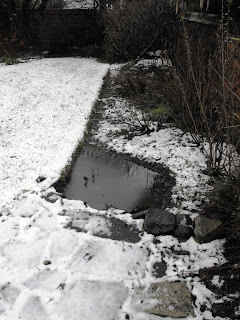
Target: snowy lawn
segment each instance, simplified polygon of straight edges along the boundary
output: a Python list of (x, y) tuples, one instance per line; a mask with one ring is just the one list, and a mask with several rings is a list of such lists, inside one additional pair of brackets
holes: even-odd
[(0, 175), (1, 205), (5, 204), (24, 190), (41, 190), (43, 186), (39, 187), (36, 181), (39, 177), (47, 178), (43, 185), (48, 186), (58, 178), (61, 171), (70, 159), (72, 154), (78, 143), (82, 139), (85, 127), (94, 102), (102, 85), (102, 79), (108, 69), (108, 65), (98, 63), (94, 60), (72, 58), (64, 59), (53, 59), (36, 60), (18, 65), (6, 66), (1, 65), (0, 74), (0, 166)]
[[(100, 221), (101, 215), (105, 217), (114, 217), (136, 227), (141, 233), (143, 220), (134, 221), (129, 214), (123, 214), (121, 210), (98, 211), (93, 208), (87, 207), (80, 201), (71, 201), (63, 199), (50, 186), (59, 176), (61, 171), (71, 158), (72, 152), (82, 138), (89, 114), (102, 84), (102, 79), (108, 70), (108, 65), (98, 63), (94, 60), (74, 58), (40, 60), (12, 66), (0, 66), (0, 121), (1, 125), (0, 164), (1, 213), (0, 222), (0, 319), (7, 320), (91, 320), (157, 320), (162, 318), (144, 312), (143, 305), (152, 305), (157, 301), (147, 300), (143, 303), (136, 298), (136, 291), (158, 281), (183, 281), (196, 297), (194, 308), (195, 316), (189, 315), (185, 319), (213, 319), (209, 309), (215, 297), (194, 275), (201, 267), (224, 263), (221, 246), (223, 241), (214, 241), (208, 244), (197, 244), (192, 237), (186, 243), (179, 243), (177, 239), (171, 236), (161, 236), (154, 240), (154, 236), (142, 233), (140, 242), (135, 244), (99, 238), (93, 235), (96, 230), (110, 233), (109, 223)], [(205, 159), (192, 144), (188, 136), (184, 136), (178, 129), (168, 129), (127, 142), (110, 135), (117, 129), (107, 120), (107, 116), (101, 125), (98, 138), (119, 151), (127, 152), (149, 160), (164, 163), (174, 172), (177, 182), (172, 199), (181, 197), (184, 203), (173, 211), (185, 210), (190, 213), (197, 210), (198, 196), (194, 194), (200, 189), (199, 199), (203, 197), (207, 180), (200, 170), (205, 167)], [(167, 267), (165, 276), (159, 280), (153, 276), (153, 264), (163, 260)], [(67, 228), (72, 216), (81, 217), (78, 222), (83, 225), (87, 233), (78, 232)], [(207, 306), (204, 312), (199, 311), (202, 305)], [(39, 177), (45, 177), (44, 181), (37, 182)], [(88, 218), (97, 214), (98, 219)], [(173, 306), (169, 304), (169, 310), (172, 311)]]

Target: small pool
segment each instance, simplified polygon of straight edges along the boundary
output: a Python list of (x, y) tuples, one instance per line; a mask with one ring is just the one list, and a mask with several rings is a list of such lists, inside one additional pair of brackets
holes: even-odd
[(82, 200), (90, 206), (99, 210), (107, 208), (111, 206), (128, 211), (130, 211), (137, 207), (153, 207), (162, 205), (158, 203), (158, 196), (161, 192), (162, 180), (158, 173), (143, 166), (126, 159), (121, 155), (113, 153), (108, 153), (101, 149), (94, 146), (89, 145), (82, 150), (73, 168), (70, 181), (64, 190), (64, 196), (68, 199)]

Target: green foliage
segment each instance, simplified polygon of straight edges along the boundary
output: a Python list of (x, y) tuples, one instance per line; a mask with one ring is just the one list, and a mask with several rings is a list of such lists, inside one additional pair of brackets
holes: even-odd
[(3, 63), (7, 64), (5, 65), (10, 65), (17, 64), (20, 62), (14, 57), (4, 56), (0, 58), (0, 62)]
[(160, 106), (150, 112), (150, 119), (153, 121), (161, 122), (162, 123), (168, 121), (171, 117), (172, 119), (172, 113), (170, 107), (164, 104), (160, 104)]
[(200, 240), (195, 237), (193, 237), (194, 241), (199, 244), (201, 243)]

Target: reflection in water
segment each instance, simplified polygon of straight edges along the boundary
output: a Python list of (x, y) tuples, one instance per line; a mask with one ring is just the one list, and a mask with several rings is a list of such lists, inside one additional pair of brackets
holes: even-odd
[[(65, 197), (69, 199), (82, 200), (92, 207), (98, 209), (106, 209), (107, 206), (112, 206), (129, 211), (136, 207), (146, 203), (146, 202), (150, 204), (153, 200), (154, 194), (153, 190), (156, 183), (158, 174), (153, 171), (136, 164), (128, 160), (123, 159), (122, 156), (116, 154), (112, 155), (106, 154), (90, 146), (83, 151), (82, 152), (77, 160), (72, 173), (71, 179), (64, 192)], [(157, 188), (159, 191), (159, 184)]]

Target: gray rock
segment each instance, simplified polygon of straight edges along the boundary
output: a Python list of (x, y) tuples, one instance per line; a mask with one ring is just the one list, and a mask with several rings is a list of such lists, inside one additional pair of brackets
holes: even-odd
[(199, 215), (194, 221), (195, 223), (195, 227), (194, 232), (195, 236), (199, 241), (204, 243), (206, 242), (210, 242), (216, 239), (222, 238), (225, 236), (224, 231), (224, 227), (221, 221), (213, 219), (210, 219), (203, 215)]
[(48, 50), (46, 50), (41, 53), (45, 56), (49, 54), (51, 52)]
[(147, 211), (148, 210), (143, 210), (145, 211), (141, 211), (136, 213), (132, 213), (132, 218), (135, 219), (144, 219), (146, 215)]
[(153, 266), (153, 276), (155, 276), (157, 278), (161, 278), (165, 276), (166, 275), (167, 265), (165, 262), (156, 262)]
[[(136, 228), (130, 225), (128, 225), (124, 222), (113, 217), (111, 218), (110, 219), (111, 226), (110, 228), (111, 236), (107, 238), (109, 238), (113, 240), (123, 241), (132, 243), (136, 243), (140, 241), (139, 232)], [(108, 237), (103, 234), (102, 237)]]
[(155, 208), (151, 208), (147, 210), (145, 217), (144, 225), (147, 232), (152, 234), (156, 236), (165, 234), (173, 230), (175, 225), (175, 215), (165, 210), (163, 210)]
[(188, 215), (184, 214), (177, 214), (176, 217), (176, 228), (174, 231), (174, 235), (180, 242), (188, 240), (193, 234), (194, 226), (194, 224), (192, 220)]
[(50, 192), (46, 195), (42, 197), (48, 202), (53, 203), (54, 203), (61, 198), (59, 193)]
[(163, 317), (181, 318), (185, 318), (190, 315), (194, 315), (192, 303), (191, 293), (184, 282), (162, 282), (158, 283), (154, 283), (147, 289), (138, 288), (133, 298), (133, 303), (134, 307), (137, 311), (144, 312), (155, 315)]

